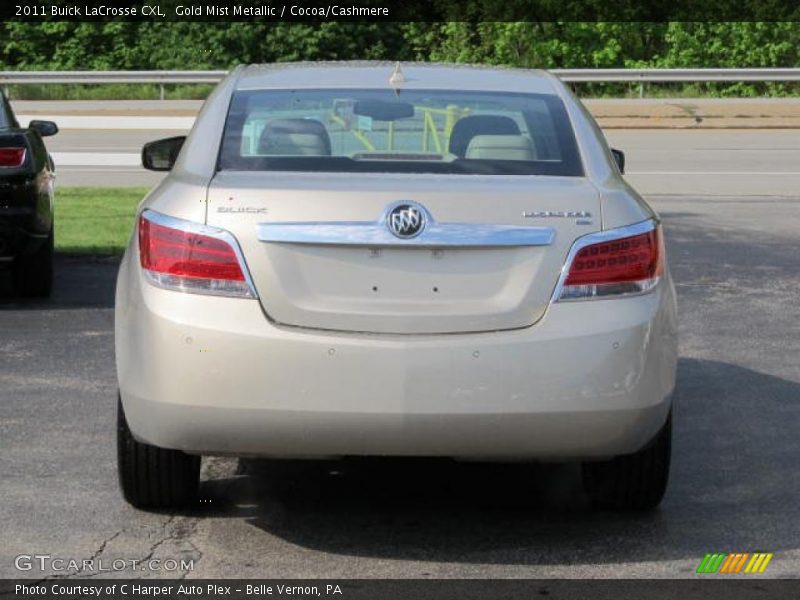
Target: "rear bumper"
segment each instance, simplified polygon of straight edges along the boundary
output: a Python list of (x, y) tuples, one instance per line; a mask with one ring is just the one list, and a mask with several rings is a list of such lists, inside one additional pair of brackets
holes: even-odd
[(47, 234), (35, 233), (31, 226), (36, 219), (27, 214), (3, 214), (4, 210), (0, 207), (0, 258), (10, 258), (35, 252), (47, 239)]
[(38, 192), (34, 180), (23, 180), (19, 183), (13, 183), (1, 182), (0, 187), (0, 257), (12, 257), (35, 252), (47, 238), (50, 225), (50, 206), (44, 207), (40, 206)]
[(177, 293), (148, 286), (126, 258), (122, 266), (117, 290), (116, 335), (118, 373), (123, 405), (133, 434), (144, 442), (194, 453), (291, 457), (331, 457), (347, 455), (442, 456), (470, 459), (559, 459), (604, 457), (636, 451), (650, 440), (667, 418), (674, 381), (677, 354), (674, 292), (667, 278), (651, 294), (623, 299), (554, 304), (535, 326), (519, 330), (477, 334), (422, 336), (346, 334), (278, 327), (267, 321), (257, 300), (230, 299)]

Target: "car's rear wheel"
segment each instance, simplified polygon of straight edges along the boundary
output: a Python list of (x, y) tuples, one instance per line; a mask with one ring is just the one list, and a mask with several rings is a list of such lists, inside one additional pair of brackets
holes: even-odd
[(200, 457), (187, 454), (178, 450), (164, 449), (135, 440), (128, 426), (121, 402), (118, 400), (117, 420), (118, 476), (121, 490), (126, 501), (138, 508), (153, 509), (181, 508), (190, 506), (196, 502), (199, 483)]
[(672, 418), (670, 413), (665, 424), (652, 441), (643, 449), (633, 454), (618, 456), (608, 461), (585, 462), (582, 467), (584, 487), (594, 507), (616, 510), (645, 510), (654, 508), (662, 501), (668, 481), (671, 452), (671, 424)]
[(54, 235), (52, 227), (48, 237), (34, 253), (17, 257), (13, 264), (13, 278), (15, 291), (20, 295), (26, 297), (46, 297), (51, 294), (53, 285)]

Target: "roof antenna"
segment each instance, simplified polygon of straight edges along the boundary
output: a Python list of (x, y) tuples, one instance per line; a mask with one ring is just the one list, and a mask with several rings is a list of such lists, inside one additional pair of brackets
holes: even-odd
[(398, 61), (395, 66), (394, 70), (389, 80), (389, 84), (394, 87), (396, 87), (404, 83), (406, 80), (405, 76), (401, 69), (400, 62)]

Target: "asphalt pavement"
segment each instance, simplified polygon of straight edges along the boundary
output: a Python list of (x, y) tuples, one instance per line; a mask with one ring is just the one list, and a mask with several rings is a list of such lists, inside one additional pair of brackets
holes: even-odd
[[(149, 514), (128, 507), (117, 493), (114, 438), (115, 382), (113, 338), (113, 295), (116, 261), (58, 257), (56, 294), (49, 302), (23, 302), (6, 296), (0, 303), (0, 523), (4, 524), (0, 549), (0, 577), (19, 576), (13, 558), (21, 554), (44, 553), (63, 558), (142, 559), (147, 557), (195, 560), (191, 577), (691, 577), (706, 552), (775, 552), (765, 576), (800, 577), (800, 479), (795, 475), (800, 456), (800, 330), (799, 284), (800, 216), (797, 197), (723, 197), (653, 196), (649, 199), (665, 219), (668, 248), (680, 304), (680, 355), (675, 412), (674, 469), (662, 508), (650, 514), (629, 515), (587, 511), (574, 467), (473, 465), (420, 461), (386, 461), (301, 465), (216, 458), (203, 461), (202, 504), (195, 510), (172, 514)], [(124, 572), (126, 576), (176, 576), (177, 572)], [(21, 574), (38, 578), (49, 574), (33, 571)]]

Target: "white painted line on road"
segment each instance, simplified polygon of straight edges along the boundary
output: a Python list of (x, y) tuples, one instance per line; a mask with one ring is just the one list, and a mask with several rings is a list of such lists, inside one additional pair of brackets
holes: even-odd
[(51, 153), (56, 164), (56, 170), (61, 166), (141, 166), (141, 158), (139, 154), (131, 153), (99, 153), (77, 152), (55, 152)]
[(64, 149), (65, 148), (54, 150), (54, 152), (79, 152), (84, 153), (88, 152), (93, 153), (123, 153), (132, 154), (130, 153), (138, 154), (141, 150), (141, 145), (135, 146), (128, 145), (102, 146), (81, 146), (76, 146), (76, 150)]
[(195, 117), (169, 117), (125, 116), (85, 116), (63, 115), (18, 115), (19, 123), (26, 123), (34, 119), (55, 121), (60, 129), (97, 130), (149, 130), (189, 130), (194, 125)]
[(702, 172), (688, 171), (644, 171), (640, 172), (630, 171), (624, 175), (673, 175), (680, 176), (691, 175), (714, 176), (731, 176), (735, 175), (754, 176), (773, 176), (788, 175), (795, 176), (800, 175), (800, 172), (781, 172), (737, 171), (733, 172), (723, 171), (706, 171)]
[(57, 170), (60, 173), (107, 173), (113, 172), (138, 173), (148, 173), (144, 168), (128, 167), (106, 167), (102, 166), (88, 167), (76, 167), (68, 166)]

